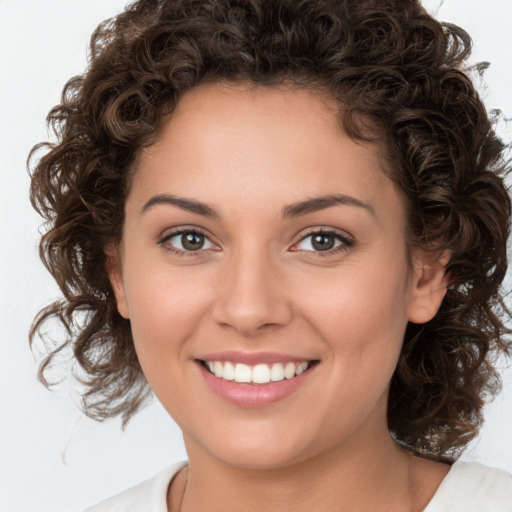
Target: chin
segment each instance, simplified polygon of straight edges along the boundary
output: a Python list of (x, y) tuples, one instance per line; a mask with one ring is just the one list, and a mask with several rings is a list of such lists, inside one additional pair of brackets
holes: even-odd
[[(253, 432), (242, 432), (238, 430), (234, 432), (224, 428), (220, 436), (211, 435), (206, 442), (196, 441), (195, 445), (202, 445), (201, 451), (209, 452), (214, 458), (223, 462), (228, 465), (242, 469), (251, 469), (258, 470), (283, 468), (294, 464), (307, 457), (305, 447), (309, 444), (303, 436), (297, 435), (293, 436), (288, 433), (283, 433), (281, 429), (268, 427)], [(184, 436), (188, 452), (190, 447), (186, 436)]]
[(287, 449), (283, 449), (283, 447), (265, 447), (263, 450), (261, 446), (248, 447), (244, 446), (233, 447), (227, 450), (224, 448), (221, 453), (214, 454), (217, 458), (221, 460), (226, 464), (240, 469), (253, 470), (265, 470), (280, 469), (294, 465), (301, 460), (299, 450), (291, 448)]

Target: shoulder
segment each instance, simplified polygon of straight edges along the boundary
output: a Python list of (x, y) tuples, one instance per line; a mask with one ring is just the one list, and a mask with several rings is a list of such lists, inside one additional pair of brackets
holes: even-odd
[(85, 512), (167, 512), (167, 491), (169, 484), (173, 478), (186, 464), (186, 462), (181, 462), (172, 465), (162, 471), (154, 477), (124, 491), (84, 511)]
[(482, 511), (489, 512), (512, 512), (512, 477), (508, 472), (498, 469), (489, 467), (476, 462), (466, 462), (458, 461), (455, 462), (424, 512), (442, 512), (448, 510), (452, 512), (478, 512)]

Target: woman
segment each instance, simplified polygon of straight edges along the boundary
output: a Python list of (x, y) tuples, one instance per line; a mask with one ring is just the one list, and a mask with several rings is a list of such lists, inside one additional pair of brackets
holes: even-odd
[(152, 390), (182, 429), (189, 460), (90, 510), (216, 511), (275, 510), (425, 511), (448, 510), (510, 510), (512, 481), (506, 472), (453, 461), (478, 430), (484, 399), (499, 388), (493, 358), (508, 348), (500, 286), (505, 274), (511, 205), (503, 181), (503, 148), (463, 67), (471, 41), (458, 27), (440, 25), (412, 0), (378, 1), (140, 0), (94, 33), (89, 71), (68, 83), (62, 103), (49, 114), (61, 138), (35, 166), (32, 178), (33, 205), (51, 224), (41, 243), (43, 260), (63, 290), (64, 299), (41, 311), (31, 331), (34, 337), (48, 320), (57, 318), (69, 331), (69, 340), (53, 348), (42, 364), (40, 376), (62, 348), (71, 347), (83, 373), (85, 411), (98, 420), (120, 414), (127, 422)]

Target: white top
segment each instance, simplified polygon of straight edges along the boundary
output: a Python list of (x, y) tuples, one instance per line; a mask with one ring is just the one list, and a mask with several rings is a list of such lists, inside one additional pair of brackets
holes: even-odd
[[(491, 468), (476, 462), (467, 462), (457, 461), (453, 465), (430, 502), (423, 512), (512, 512), (512, 475), (505, 471), (495, 468)], [(167, 512), (164, 508), (163, 512)]]
[[(488, 467), (476, 462), (467, 462), (457, 461), (453, 465), (432, 499), (423, 512), (512, 512), (512, 475), (502, 470)], [(172, 479), (187, 463), (180, 462), (165, 469), (155, 477), (139, 484), (88, 509), (83, 512), (168, 512), (166, 502), (167, 490)]]

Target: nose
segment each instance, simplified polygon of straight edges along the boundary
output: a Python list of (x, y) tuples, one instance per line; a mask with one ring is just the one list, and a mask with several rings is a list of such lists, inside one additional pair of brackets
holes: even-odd
[(235, 256), (226, 264), (220, 280), (217, 298), (212, 313), (214, 321), (220, 326), (230, 329), (247, 338), (256, 336), (260, 333), (269, 329), (287, 325), (293, 317), (293, 310), (290, 302), (286, 297), (286, 287), (278, 265), (272, 262), (270, 257), (265, 253), (248, 250)]

